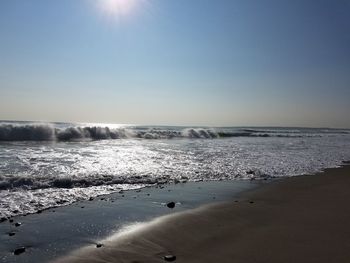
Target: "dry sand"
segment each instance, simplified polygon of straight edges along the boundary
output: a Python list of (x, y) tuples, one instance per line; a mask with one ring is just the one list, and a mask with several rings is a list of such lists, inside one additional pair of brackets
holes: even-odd
[(134, 230), (117, 235), (103, 242), (103, 248), (86, 247), (57, 262), (134, 262), (165, 262), (163, 256), (169, 254), (176, 255), (176, 262), (270, 262), (315, 262), (319, 263), (326, 262), (350, 262), (350, 165), (337, 169), (328, 169), (323, 173), (311, 176), (301, 176), (278, 181), (246, 194), (237, 202), (221, 203), (162, 217), (151, 222), (134, 228)]

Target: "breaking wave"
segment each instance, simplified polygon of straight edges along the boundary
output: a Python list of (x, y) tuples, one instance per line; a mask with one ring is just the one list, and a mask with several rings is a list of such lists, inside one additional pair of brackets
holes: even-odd
[[(237, 128), (233, 129), (201, 128), (167, 128), (149, 127), (145, 128), (135, 127), (128, 127), (116, 128), (97, 126), (80, 126), (58, 127), (53, 124), (8, 124), (4, 123), (0, 125), (0, 141), (73, 141), (96, 140), (105, 140), (130, 138), (151, 139), (193, 138), (208, 139), (236, 137), (309, 137), (310, 133), (305, 134), (297, 130), (293, 131), (281, 130), (280, 131), (264, 129), (259, 130), (251, 129), (241, 129)], [(348, 131), (340, 131), (336, 133), (348, 133)], [(320, 136), (320, 133), (311, 135), (314, 136)], [(326, 131), (326, 134), (331, 133)]]

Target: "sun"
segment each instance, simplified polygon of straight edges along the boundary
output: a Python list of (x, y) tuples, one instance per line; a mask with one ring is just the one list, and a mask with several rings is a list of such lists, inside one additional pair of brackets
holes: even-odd
[(120, 16), (123, 15), (127, 15), (131, 13), (136, 7), (139, 0), (100, 0), (100, 4), (103, 11), (110, 15)]

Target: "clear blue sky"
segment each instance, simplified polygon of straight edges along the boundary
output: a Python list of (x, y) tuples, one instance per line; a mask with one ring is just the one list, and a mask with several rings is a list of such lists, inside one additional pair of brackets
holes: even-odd
[(100, 7), (103, 0), (0, 0), (0, 119), (156, 124), (225, 126), (238, 125), (311, 126), (350, 127), (350, 1), (342, 0), (137, 0), (137, 6), (125, 13), (108, 13)]

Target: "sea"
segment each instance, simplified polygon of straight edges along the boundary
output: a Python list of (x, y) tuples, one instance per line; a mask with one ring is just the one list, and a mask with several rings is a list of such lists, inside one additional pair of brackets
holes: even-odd
[(151, 126), (87, 123), (52, 123), (0, 121), (0, 218), (35, 213), (44, 209), (71, 204), (77, 201), (86, 200), (105, 194), (156, 185), (216, 180), (264, 180), (316, 173), (326, 168), (337, 167), (344, 161), (350, 161), (350, 129), (278, 127), (195, 127)]

